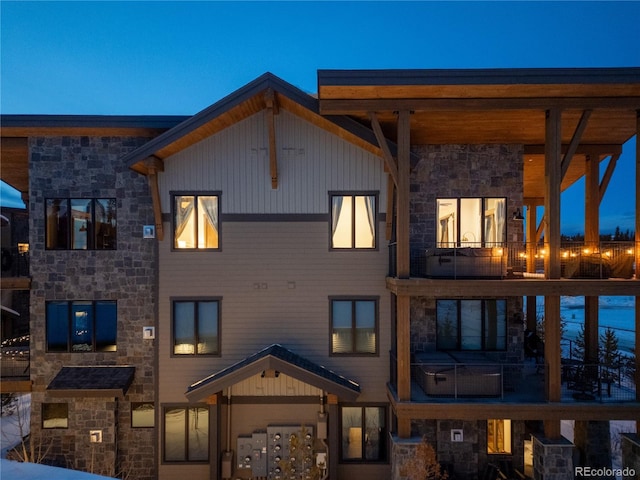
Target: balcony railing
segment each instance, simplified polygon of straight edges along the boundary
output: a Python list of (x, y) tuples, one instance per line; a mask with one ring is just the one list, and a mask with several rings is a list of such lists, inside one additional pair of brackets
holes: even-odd
[(0, 378), (5, 379), (12, 379), (16, 380), (25, 379), (29, 379), (30, 373), (30, 361), (29, 334), (19, 336), (9, 339), (3, 341), (0, 348)]
[[(496, 244), (438, 244), (426, 245), (422, 248), (412, 247), (410, 273), (412, 277), (443, 278), (449, 279), (464, 278), (544, 278), (544, 262), (549, 253), (544, 246), (517, 242)], [(635, 274), (635, 250), (640, 247), (632, 242), (611, 242), (590, 243), (572, 242), (563, 243), (560, 250), (561, 278), (601, 279), (612, 278), (633, 278)], [(397, 245), (392, 242), (389, 246), (389, 276), (396, 277)]]
[(14, 247), (2, 247), (1, 255), (1, 277), (25, 277), (29, 276), (29, 253), (27, 244), (21, 244)]

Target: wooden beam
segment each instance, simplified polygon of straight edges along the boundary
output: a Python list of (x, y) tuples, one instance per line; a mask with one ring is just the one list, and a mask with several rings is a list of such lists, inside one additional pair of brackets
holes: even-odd
[(588, 122), (590, 116), (592, 112), (591, 110), (585, 110), (582, 114), (569, 145), (568, 149), (564, 155), (561, 166), (561, 181), (563, 180), (575, 153), (576, 153), (577, 149), (580, 144), (581, 139)]
[(398, 171), (396, 159), (392, 155), (386, 139), (383, 133), (379, 122), (375, 112), (367, 112), (375, 135), (378, 143), (383, 153), (383, 158), (390, 175), (391, 176), (396, 187), (398, 186)]
[(502, 98), (403, 98), (391, 99), (387, 98), (371, 99), (319, 99), (320, 115), (353, 115), (371, 111), (383, 112), (408, 110), (415, 111), (427, 111), (444, 110), (448, 111), (493, 110), (534, 109), (538, 110), (555, 109), (589, 110), (598, 109), (623, 109), (627, 110), (640, 109), (640, 96), (619, 97), (571, 97), (549, 98), (542, 97)]
[(272, 189), (278, 189), (277, 154), (276, 136), (275, 121), (275, 115), (278, 115), (279, 110), (273, 89), (269, 88), (265, 92), (265, 101), (267, 108), (268, 136), (269, 134), (269, 155), (270, 167), (271, 183)]
[[(622, 153), (622, 145), (618, 144), (581, 144), (576, 147), (574, 154), (583, 155), (589, 153), (596, 153), (604, 156)], [(524, 155), (543, 155), (545, 152), (545, 145), (524, 145)], [(566, 154), (570, 146), (564, 143), (561, 148), (561, 153)]]
[(560, 239), (561, 235), (560, 226), (561, 167), (560, 151), (561, 147), (561, 110), (554, 108), (546, 111), (545, 132), (545, 212), (544, 216), (545, 222), (545, 230), (544, 241), (547, 252), (545, 259), (545, 277), (553, 279), (560, 278), (561, 271), (560, 252)]
[(397, 127), (398, 133), (398, 184), (396, 229), (397, 253), (397, 276), (400, 278), (409, 278), (410, 274), (410, 240), (409, 236), (410, 230), (410, 112), (406, 110), (398, 113), (398, 123)]
[[(599, 168), (600, 158), (598, 154), (587, 154), (585, 162), (585, 245), (590, 248), (595, 249), (599, 246), (599, 211), (600, 199), (599, 176)], [(585, 317), (584, 328), (584, 347), (585, 361), (592, 364), (598, 363), (598, 351), (599, 345), (598, 322), (599, 304), (597, 296), (585, 296), (585, 303), (584, 312)]]
[(536, 269), (535, 264), (536, 260), (535, 258), (539, 236), (536, 228), (537, 222), (537, 209), (535, 205), (527, 204), (526, 215), (526, 230), (527, 262), (526, 268), (528, 273), (535, 273)]
[(389, 175), (387, 178), (387, 196), (386, 219), (386, 240), (390, 241), (392, 237), (393, 229), (394, 207), (394, 203), (395, 188), (393, 179)]
[(543, 214), (538, 226), (536, 230), (536, 233), (535, 238), (536, 244), (540, 241), (544, 232), (544, 229), (546, 221), (545, 218), (546, 214)]
[(0, 290), (30, 290), (31, 284), (31, 277), (2, 277), (0, 280)]
[(560, 300), (560, 296), (556, 295), (550, 295), (544, 297), (545, 327), (545, 340), (544, 344), (546, 379), (546, 391), (547, 401), (552, 402), (561, 402), (561, 350), (560, 345), (561, 335)]
[(150, 156), (144, 161), (147, 172), (147, 177), (152, 199), (156, 232), (156, 238), (161, 242), (164, 238), (161, 201), (158, 183), (158, 172), (164, 171), (164, 165), (163, 160), (155, 156)]
[[(640, 108), (637, 112), (636, 125), (636, 142), (635, 169), (636, 173), (635, 184), (635, 268), (635, 280), (640, 282), (640, 186)], [(635, 295), (635, 383), (636, 387), (640, 384), (640, 295)], [(636, 398), (640, 402), (640, 388), (636, 388)], [(640, 427), (640, 418), (637, 422), (637, 427)]]
[(397, 392), (399, 400), (403, 401), (407, 401), (411, 399), (411, 379), (410, 332), (410, 297), (405, 295), (398, 295), (396, 305), (397, 310), (396, 319), (397, 324), (396, 328), (397, 372)]
[(543, 423), (544, 432), (544, 436), (549, 439), (557, 439), (561, 438), (561, 421), (556, 419), (549, 420), (544, 420)]
[(599, 202), (601, 203), (605, 193), (615, 169), (618, 160), (621, 154), (612, 154), (604, 174), (599, 186)]

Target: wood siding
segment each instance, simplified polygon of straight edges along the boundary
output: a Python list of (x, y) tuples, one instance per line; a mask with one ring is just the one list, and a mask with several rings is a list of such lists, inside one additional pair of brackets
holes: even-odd
[(386, 178), (382, 159), (286, 111), (282, 110), (276, 117), (276, 130), (278, 189), (272, 189), (269, 162), (269, 141), (265, 110), (230, 127), (164, 160), (165, 170), (159, 177), (163, 212), (171, 212), (170, 191), (222, 190), (222, 214), (235, 214), (328, 213), (328, 190), (379, 191), (379, 212), (386, 212)]
[[(270, 345), (276, 343), (359, 383), (363, 389), (359, 400), (386, 402), (385, 382), (379, 381), (389, 370), (390, 295), (386, 288), (387, 252), (384, 246), (374, 251), (329, 251), (329, 225), (324, 222), (225, 222), (221, 228), (223, 250), (218, 252), (194, 252), (170, 251), (170, 237), (160, 242), (159, 323), (156, 342), (159, 350), (159, 402), (185, 402), (184, 393), (189, 385)], [(329, 356), (329, 296), (347, 296), (379, 296), (379, 355), (371, 357)], [(171, 297), (190, 297), (221, 297), (221, 357), (171, 357)], [(381, 232), (385, 224), (379, 222), (378, 228)]]

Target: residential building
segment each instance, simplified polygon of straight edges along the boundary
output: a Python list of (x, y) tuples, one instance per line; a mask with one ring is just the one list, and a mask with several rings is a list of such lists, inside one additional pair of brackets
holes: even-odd
[[(576, 420), (576, 464), (606, 465), (611, 455), (602, 446), (610, 420), (640, 420), (637, 378), (598, 361), (598, 296), (640, 296), (635, 267), (640, 256), (637, 243), (601, 243), (598, 208), (624, 144), (639, 132), (640, 68), (519, 70), (319, 71), (317, 98), (267, 73), (192, 117), (64, 117), (4, 115), (2, 125), (3, 178), (28, 196), (30, 272), (26, 279), (3, 278), (3, 287), (29, 289), (31, 365), (32, 419), (33, 439), (46, 429), (54, 440), (52, 457), (75, 468), (142, 478), (283, 478), (293, 468), (329, 478), (402, 479), (422, 437), (434, 446), (439, 460), (457, 478), (484, 478), (493, 468), (527, 470), (535, 478), (573, 478), (574, 445), (561, 437), (560, 420)], [(561, 343), (560, 296), (585, 296), (585, 358), (580, 362), (566, 360)], [(585, 242), (579, 246), (560, 243), (560, 193), (584, 176), (585, 180)], [(544, 298), (544, 330), (537, 325), (536, 304)], [(625, 452), (638, 447), (638, 437), (625, 436)], [(640, 310), (636, 301), (636, 359)], [(541, 224), (536, 215), (538, 206), (545, 207)]]

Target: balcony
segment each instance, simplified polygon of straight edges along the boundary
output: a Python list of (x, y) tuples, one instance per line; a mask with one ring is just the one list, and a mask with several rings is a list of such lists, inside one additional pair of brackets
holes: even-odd
[[(543, 246), (518, 242), (491, 245), (466, 243), (462, 246), (456, 245), (431, 244), (419, 249), (413, 249), (410, 267), (410, 276), (416, 278), (449, 279), (545, 279), (544, 262), (548, 253)], [(611, 242), (592, 244), (570, 242), (561, 244), (561, 278), (566, 279), (630, 279), (635, 277), (635, 242)], [(396, 277), (396, 244), (392, 242), (389, 246), (389, 277)]]
[(23, 335), (9, 339), (3, 341), (0, 348), (0, 376), (2, 393), (31, 391), (30, 376), (30, 362), (29, 335)]
[(29, 245), (20, 243), (15, 246), (2, 248), (2, 260), (1, 269), (2, 289), (30, 289), (29, 266)]

